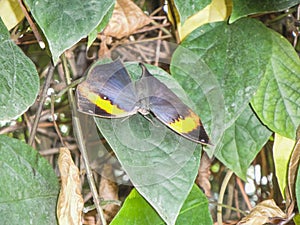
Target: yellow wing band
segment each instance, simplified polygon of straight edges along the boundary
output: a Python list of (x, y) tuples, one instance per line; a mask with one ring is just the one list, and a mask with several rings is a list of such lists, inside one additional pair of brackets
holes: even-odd
[(198, 116), (194, 113), (191, 111), (190, 110), (188, 115), (184, 115), (185, 117), (181, 119), (180, 117), (176, 119), (173, 123), (169, 123), (168, 125), (174, 130), (180, 133), (188, 133), (196, 129), (197, 129), (198, 126), (200, 126), (200, 120)]
[(118, 115), (126, 113), (127, 112), (121, 109), (117, 106), (112, 104), (110, 100), (101, 98), (99, 95), (91, 91), (90, 91), (88, 87), (81, 86), (80, 89), (80, 93), (87, 99), (92, 103), (99, 107), (101, 109), (105, 111), (110, 114), (114, 115)]

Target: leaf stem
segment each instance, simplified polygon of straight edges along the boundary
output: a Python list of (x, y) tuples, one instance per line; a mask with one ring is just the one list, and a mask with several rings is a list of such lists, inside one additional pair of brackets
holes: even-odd
[[(102, 225), (106, 225), (107, 224), (104, 216), (104, 213), (100, 205), (101, 204), (99, 198), (96, 186), (94, 180), (91, 168), (90, 167), (86, 149), (84, 143), (82, 131), (80, 122), (76, 108), (76, 105), (73, 92), (71, 88), (68, 91), (68, 96), (72, 112), (73, 128), (83, 160), (85, 166), (87, 178), (93, 197), (94, 203), (101, 221)], [(66, 78), (67, 85), (71, 85), (71, 79), (67, 65), (66, 59), (64, 55), (63, 54), (61, 58)]]

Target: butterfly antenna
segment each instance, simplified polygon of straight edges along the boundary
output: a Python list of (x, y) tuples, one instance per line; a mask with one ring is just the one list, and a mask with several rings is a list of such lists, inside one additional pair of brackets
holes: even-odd
[(159, 127), (159, 125), (155, 124), (153, 120), (149, 117), (146, 115), (144, 115), (144, 118), (148, 120), (150, 123), (151, 121), (151, 124), (155, 127)]

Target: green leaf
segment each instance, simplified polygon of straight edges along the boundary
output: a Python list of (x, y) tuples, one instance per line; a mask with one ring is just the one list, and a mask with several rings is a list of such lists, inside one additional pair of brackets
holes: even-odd
[(246, 180), (247, 169), (258, 153), (260, 151), (271, 135), (271, 132), (264, 126), (261, 123), (253, 112), (250, 107), (247, 107), (238, 118), (230, 127), (226, 129), (222, 137), (222, 141), (218, 145), (216, 148), (216, 157), (226, 166), (233, 171), (237, 175), (243, 179)]
[(264, 25), (257, 21), (252, 19), (242, 19), (231, 25), (221, 22), (202, 26), (190, 34), (182, 43), (180, 47), (174, 52), (171, 64), (171, 73), (185, 90), (196, 106), (195, 110), (200, 116), (205, 127), (211, 135), (211, 141), (215, 146), (207, 150), (211, 156), (221, 140), (224, 131), (233, 124), (239, 116), (248, 106), (250, 100), (257, 89), (266, 68), (265, 62), (269, 60), (271, 53), (270, 49), (271, 41), (269, 37), (270, 32)]
[[(112, 119), (94, 118), (99, 129), (115, 153), (122, 166), (139, 192), (151, 205), (159, 214), (167, 224), (174, 224), (180, 210), (194, 182), (200, 162), (200, 146), (182, 137), (169, 129), (155, 118), (151, 117), (147, 119), (138, 113), (126, 119)], [(152, 66), (146, 66), (152, 74), (165, 84), (185, 102), (188, 102), (183, 91), (173, 78), (160, 68)], [(140, 67), (135, 63), (126, 65), (130, 75), (135, 78), (140, 77), (142, 72)]]
[(9, 32), (6, 27), (1, 18), (0, 20), (0, 39), (1, 43), (5, 41), (9, 40), (10, 35)]
[(10, 120), (19, 116), (25, 112), (34, 102), (37, 96), (39, 88), (39, 78), (35, 66), (29, 58), (27, 58), (20, 48), (14, 44), (12, 40), (10, 40), (8, 31), (2, 21), (0, 19), (0, 120)]
[(246, 0), (248, 1), (242, 0), (233, 0), (233, 9), (232, 14), (230, 18), (230, 23), (232, 23), (242, 17), (243, 17), (254, 14), (271, 12), (282, 11), (296, 5), (300, 3), (300, 1), (298, 0), (288, 0), (290, 1), (282, 0), (270, 0), (266, 1), (256, 0)]
[(290, 139), (282, 136), (276, 133), (275, 133), (273, 149), (273, 155), (275, 168), (275, 172), (277, 179), (280, 191), (281, 191), (282, 196), (285, 196), (285, 191), (287, 179), (287, 174), (290, 157), (291, 154), (293, 150), (293, 148), (295, 144), (295, 140)]
[(300, 214), (297, 213), (293, 218), (293, 223), (294, 221), (295, 225), (300, 225)]
[(299, 115), (300, 107), (300, 62), (299, 57), (289, 42), (276, 32), (270, 30), (269, 34), (272, 40), (271, 48), (268, 50), (272, 52), (270, 60), (263, 62), (267, 65), (265, 74), (257, 91), (251, 103), (260, 120), (265, 124), (273, 131), (291, 139), (295, 139), (296, 130), (300, 122), (300, 113)]
[(102, 20), (114, 4), (116, 0), (96, 1), (98, 0), (83, 1), (77, 0), (73, 1), (69, 0), (44, 1), (34, 0), (25, 0), (35, 20), (44, 34), (48, 42), (50, 50), (52, 54), (53, 61), (56, 63), (60, 55), (67, 49), (71, 47), (76, 43), (89, 34), (100, 24)]
[(182, 23), (183, 25), (187, 18), (202, 10), (204, 8), (212, 1), (208, 0), (191, 0), (187, 1), (183, 0), (174, 0), (174, 3), (178, 12), (180, 19), (181, 25)]
[(204, 193), (195, 185), (194, 185), (182, 208), (181, 209), (179, 216), (176, 222), (176, 225), (184, 225), (188, 224), (193, 225), (208, 225), (213, 224), (213, 223), (208, 206), (208, 201)]
[(87, 43), (88, 48), (90, 47), (97, 37), (97, 34), (103, 31), (106, 26), (108, 23), (113, 13), (114, 7), (114, 5), (112, 5), (110, 9), (109, 9), (107, 13), (103, 18), (99, 25), (92, 31), (91, 32), (88, 36), (88, 45)]
[[(129, 224), (133, 225), (136, 224), (151, 225), (164, 224), (164, 223), (159, 216), (141, 195), (134, 188), (126, 199), (122, 208), (111, 223), (111, 225), (125, 225)], [(212, 224), (212, 220), (208, 208), (208, 201), (202, 191), (198, 187), (194, 185), (191, 191), (183, 205), (175, 225), (187, 224), (194, 225), (207, 225)]]
[(58, 182), (53, 170), (46, 160), (39, 155), (36, 151), (29, 146), (19, 140), (10, 138), (6, 136), (0, 136), (0, 208), (1, 224), (19, 225), (20, 223), (25, 224), (38, 224), (40, 225), (57, 224), (55, 211), (56, 207), (56, 202), (58, 194)]
[(150, 224), (163, 224), (163, 220), (162, 220), (154, 209), (148, 203), (138, 192), (136, 189), (133, 189), (127, 197), (121, 209), (110, 224), (111, 225), (125, 225), (129, 224), (133, 225), (137, 224), (141, 224), (145, 225)]

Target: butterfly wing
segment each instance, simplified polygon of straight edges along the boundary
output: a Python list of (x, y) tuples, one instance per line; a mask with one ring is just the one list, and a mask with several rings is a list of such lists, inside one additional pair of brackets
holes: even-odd
[(132, 82), (126, 69), (120, 60), (117, 60), (110, 63), (98, 65), (96, 65), (90, 69), (86, 80), (79, 84), (76, 91), (78, 110), (81, 112), (101, 117), (112, 118), (119, 118), (134, 114), (138, 111), (136, 105), (137, 99), (134, 85)]
[(143, 67), (143, 75), (141, 79), (143, 86), (147, 86), (147, 90), (149, 94), (148, 101), (150, 111), (162, 122), (174, 131), (187, 138), (195, 142), (203, 144), (209, 144), (209, 138), (204, 128), (198, 115), (190, 108), (181, 101), (166, 85), (161, 82), (151, 74), (143, 64), (139, 64)]

